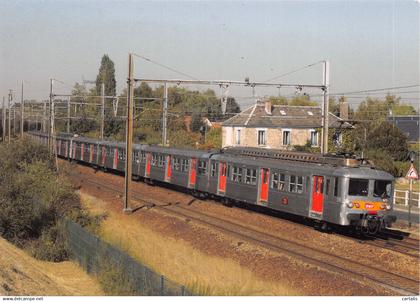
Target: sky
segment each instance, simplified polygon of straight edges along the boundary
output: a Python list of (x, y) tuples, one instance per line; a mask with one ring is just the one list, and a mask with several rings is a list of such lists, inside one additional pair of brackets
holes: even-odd
[[(118, 93), (125, 87), (128, 70), (128, 52), (134, 52), (199, 79), (243, 80), (247, 76), (251, 81), (263, 81), (322, 60), (328, 60), (330, 64), (330, 92), (335, 93), (412, 85), (419, 85), (420, 63), (420, 5), (418, 1), (204, 1), (79, 1), (74, 0), (40, 1), (18, 1), (0, 0), (0, 96), (7, 96), (9, 89), (13, 89), (15, 98), (20, 99), (20, 89), (23, 80), (25, 99), (47, 99), (49, 92), (49, 78), (57, 78), (53, 88), (56, 93), (69, 94), (75, 82), (80, 82), (84, 79), (95, 80), (103, 54), (108, 54), (115, 64)], [(135, 74), (136, 78), (177, 79), (186, 77), (139, 58), (135, 58)], [(272, 81), (276, 83), (322, 84), (322, 63)], [(245, 107), (253, 102), (250, 87), (238, 88), (228, 88), (230, 96), (237, 97), (240, 105)], [(398, 90), (403, 102), (413, 104), (418, 108), (420, 86)], [(257, 96), (274, 95), (294, 95), (295, 89), (270, 89), (256, 88)], [(358, 105), (365, 95), (361, 94), (348, 100), (353, 106)], [(304, 90), (316, 99), (319, 90)], [(201, 86), (190, 87), (198, 89), (210, 88)]]

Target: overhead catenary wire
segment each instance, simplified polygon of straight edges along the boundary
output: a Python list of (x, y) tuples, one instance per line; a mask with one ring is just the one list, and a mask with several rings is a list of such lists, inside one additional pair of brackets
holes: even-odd
[(311, 67), (320, 63), (324, 61), (321, 60), (310, 64), (291, 71), (285, 73), (271, 78), (263, 81), (264, 82), (270, 82), (276, 79), (278, 79), (286, 76)]

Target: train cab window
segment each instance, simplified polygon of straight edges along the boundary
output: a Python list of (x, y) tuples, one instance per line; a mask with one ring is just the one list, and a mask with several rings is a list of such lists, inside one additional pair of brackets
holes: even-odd
[(217, 170), (218, 164), (216, 162), (212, 162), (211, 165), (211, 169), (210, 173), (211, 177), (215, 177), (217, 174)]
[(334, 196), (336, 197), (338, 196), (338, 192), (339, 180), (336, 176), (334, 179)]
[(255, 185), (257, 181), (257, 173), (256, 169), (251, 169), (247, 168), (245, 172), (245, 183), (248, 184)]
[(190, 171), (189, 170), (189, 159), (182, 159), (181, 164), (181, 171), (186, 172)]
[(156, 166), (157, 164), (158, 155), (157, 154), (153, 154), (152, 157), (151, 164), (152, 166)]
[(173, 166), (174, 170), (179, 171), (180, 169), (180, 165), (181, 167), (180, 163), (180, 159), (176, 157), (174, 157), (173, 162)]
[(163, 155), (159, 155), (158, 158), (158, 165), (159, 167), (163, 167), (165, 164), (164, 156)]
[(374, 189), (373, 196), (376, 197), (389, 198), (391, 195), (392, 183), (389, 181), (379, 180), (375, 180), (374, 183)]
[(231, 180), (235, 182), (242, 182), (242, 169), (241, 167), (233, 166), (232, 167), (232, 173)]
[(207, 174), (207, 162), (202, 160), (199, 161), (198, 169), (198, 173), (202, 175)]
[(369, 181), (365, 179), (350, 179), (349, 183), (349, 187), (348, 194), (354, 196), (367, 196), (368, 194), (368, 187)]

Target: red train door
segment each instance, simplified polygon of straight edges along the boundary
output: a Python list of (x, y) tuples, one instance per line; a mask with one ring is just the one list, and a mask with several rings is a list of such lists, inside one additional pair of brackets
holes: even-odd
[(189, 175), (189, 183), (188, 187), (193, 189), (196, 183), (196, 167), (197, 159), (193, 158), (191, 160)]
[(106, 154), (106, 147), (104, 146), (102, 146), (102, 156), (101, 154), (102, 158), (102, 166), (105, 166)]
[(224, 162), (220, 162), (219, 167), (219, 174), (218, 193), (221, 194), (225, 194), (226, 190), (226, 185), (227, 167), (227, 163)]
[(172, 174), (171, 165), (171, 157), (172, 156), (168, 155), (166, 157), (166, 163), (165, 180), (167, 182), (171, 182), (171, 172)]
[(118, 159), (118, 148), (115, 148), (114, 151), (113, 167), (113, 169), (117, 169)]
[(268, 201), (269, 182), (269, 178), (270, 172), (269, 174), (269, 169), (265, 168), (261, 168), (260, 171), (260, 179), (259, 196), (258, 203), (261, 204), (266, 205)]
[(151, 153), (147, 153), (146, 156), (146, 165), (145, 174), (146, 172), (145, 176), (147, 177), (150, 177), (151, 169), (151, 163), (152, 155)]
[(92, 143), (90, 146), (89, 162), (92, 163), (93, 161), (94, 150), (94, 146)]
[(312, 195), (311, 213), (313, 213), (312, 217), (322, 217), (323, 211), (324, 193), (323, 195), (324, 177), (322, 176), (313, 176)]

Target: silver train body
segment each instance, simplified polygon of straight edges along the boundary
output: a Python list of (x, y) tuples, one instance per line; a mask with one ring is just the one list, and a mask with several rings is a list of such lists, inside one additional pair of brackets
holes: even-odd
[[(149, 181), (162, 182), (186, 188), (195, 194), (238, 202), (243, 202), (309, 218), (322, 225), (333, 224), (352, 227), (373, 233), (395, 221), (395, 216), (392, 216), (394, 179), (390, 174), (354, 160), (340, 157), (293, 153), (247, 148), (235, 148), (212, 151), (185, 150), (173, 148), (134, 144), (133, 151), (133, 176)], [(125, 160), (125, 144), (65, 135), (56, 136), (55, 144), (57, 155), (63, 158), (82, 162), (106, 169), (124, 172)], [(47, 134), (38, 132), (29, 132), (31, 136), (42, 143), (48, 143)]]

